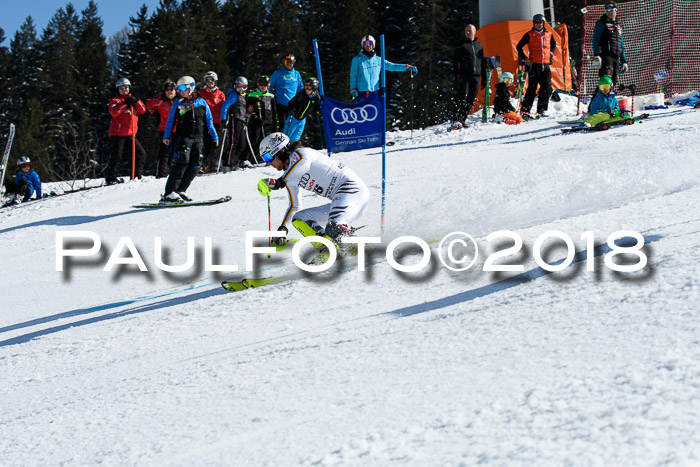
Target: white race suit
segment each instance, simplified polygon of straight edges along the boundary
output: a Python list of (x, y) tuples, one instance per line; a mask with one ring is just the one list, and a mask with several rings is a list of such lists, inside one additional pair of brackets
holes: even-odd
[[(349, 225), (353, 221), (359, 218), (365, 211), (368, 205), (370, 197), (369, 189), (356, 173), (342, 163), (311, 148), (301, 147), (290, 154), (289, 165), (283, 176), (285, 181), (290, 203), (282, 221), (281, 225), (286, 227), (289, 222), (297, 219), (305, 221), (321, 234), (321, 227), (330, 222)], [(330, 204), (323, 205), (302, 210), (302, 192), (311, 192), (331, 200)]]

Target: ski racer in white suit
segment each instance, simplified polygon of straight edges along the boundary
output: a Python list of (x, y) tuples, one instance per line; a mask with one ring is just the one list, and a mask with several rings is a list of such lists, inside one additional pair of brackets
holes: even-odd
[[(297, 220), (305, 221), (319, 235), (326, 235), (337, 243), (339, 238), (354, 231), (349, 224), (363, 215), (369, 203), (370, 193), (368, 188), (355, 172), (341, 163), (311, 148), (302, 147), (299, 141), (290, 142), (288, 136), (278, 132), (267, 136), (260, 144), (260, 156), (278, 171), (284, 171), (283, 176), (278, 179), (263, 179), (270, 189), (287, 189), (290, 203), (277, 230), (288, 232), (287, 223)], [(302, 210), (302, 192), (311, 192), (329, 199), (331, 203)], [(286, 243), (286, 237), (277, 237), (274, 241), (279, 245)]]

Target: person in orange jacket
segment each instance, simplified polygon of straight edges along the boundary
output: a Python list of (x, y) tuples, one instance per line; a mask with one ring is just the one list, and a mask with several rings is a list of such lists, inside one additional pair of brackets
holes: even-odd
[[(536, 94), (538, 98), (537, 109), (537, 118), (546, 116), (551, 90), (551, 71), (550, 67), (556, 47), (556, 42), (551, 32), (545, 28), (545, 16), (537, 13), (533, 18), (533, 28), (523, 36), (516, 47), (520, 63), (524, 63), (528, 70), (528, 86), (521, 107), (521, 115), (526, 121), (534, 118), (530, 113)], [(528, 56), (523, 50), (526, 45), (528, 49)], [(539, 92), (536, 91), (539, 84)]]
[[(159, 97), (147, 100), (146, 105), (151, 114), (158, 115), (159, 121), (157, 130), (158, 132), (159, 150), (156, 161), (156, 178), (164, 178), (168, 176), (172, 158), (172, 154), (169, 147), (163, 143), (163, 136), (169, 114), (171, 109), (172, 103), (176, 96), (176, 84), (171, 80), (166, 80), (163, 86), (163, 90)], [(176, 133), (176, 128), (173, 128), (172, 133)]]
[[(109, 131), (110, 151), (110, 160), (105, 172), (105, 179), (107, 186), (122, 182), (117, 177), (119, 164), (121, 160), (125, 145), (130, 149), (133, 136), (134, 140), (138, 129), (138, 115), (146, 113), (146, 106), (138, 99), (131, 94), (131, 82), (125, 78), (121, 78), (116, 81), (117, 95), (111, 99), (108, 105), (108, 109), (112, 117)], [(141, 178), (146, 154), (140, 143), (136, 138), (135, 143), (135, 162), (134, 173), (136, 178)]]
[[(218, 80), (218, 75), (213, 71), (208, 71), (204, 76), (204, 80), (205, 84), (204, 88), (199, 91), (199, 97), (205, 100), (210, 109), (213, 119), (213, 123), (217, 133), (219, 135), (221, 123), (221, 108), (226, 99), (224, 92), (219, 89), (217, 84)], [(215, 163), (218, 159), (211, 135), (207, 132), (204, 133), (204, 160), (203, 167), (216, 168)]]

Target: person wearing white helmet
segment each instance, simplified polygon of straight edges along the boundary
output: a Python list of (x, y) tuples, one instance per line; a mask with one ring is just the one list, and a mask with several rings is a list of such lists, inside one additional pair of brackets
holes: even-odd
[[(291, 141), (284, 133), (276, 132), (265, 137), (260, 145), (260, 153), (263, 160), (279, 171), (285, 172), (280, 178), (262, 179), (259, 184), (265, 185), (271, 190), (286, 188), (289, 198), (289, 206), (284, 214), (278, 231), (288, 232), (287, 225), (291, 222), (303, 236), (316, 235), (325, 235), (337, 244), (342, 236), (350, 235), (354, 230), (349, 224), (363, 215), (369, 203), (370, 193), (366, 185), (353, 170), (341, 163), (311, 148), (301, 146), (299, 141)], [(330, 203), (302, 210), (302, 192), (310, 192), (329, 199)], [(281, 245), (287, 242), (286, 236), (276, 238), (275, 243)]]
[(145, 113), (147, 109), (143, 102), (132, 95), (130, 81), (126, 78), (119, 78), (116, 83), (117, 95), (109, 101), (108, 109), (112, 119), (109, 130), (110, 152), (110, 159), (105, 172), (105, 180), (107, 185), (119, 183), (118, 174), (118, 167), (126, 148), (132, 149), (132, 137), (134, 141), (135, 159), (135, 165), (133, 169), (135, 178), (142, 179), (142, 172), (146, 157), (145, 151), (136, 136), (138, 129), (138, 115)]
[[(362, 49), (352, 60), (350, 72), (350, 93), (357, 103), (368, 98), (370, 94), (379, 90), (380, 83), (381, 59), (375, 52), (376, 43), (374, 37), (370, 35), (365, 35), (361, 40)], [(415, 66), (407, 64), (398, 64), (385, 60), (385, 70), (395, 72), (410, 72), (413, 76), (419, 72)]]
[[(214, 126), (218, 134), (220, 129), (221, 121), (221, 108), (226, 99), (224, 92), (219, 89), (217, 84), (218, 80), (218, 75), (213, 71), (208, 71), (204, 76), (204, 88), (199, 92), (199, 96), (206, 101), (212, 114)], [(205, 132), (204, 137), (204, 167), (212, 167), (217, 158), (216, 153), (212, 139), (209, 134)]]
[[(201, 166), (203, 157), (203, 141), (205, 130), (211, 135), (214, 145), (218, 146), (218, 138), (209, 106), (195, 91), (196, 85), (194, 78), (187, 76), (183, 76), (177, 82), (178, 97), (173, 104), (166, 125), (163, 136), (163, 144), (172, 147), (173, 157), (172, 167), (165, 186), (163, 201), (179, 203), (191, 200), (185, 193), (196, 176)], [(177, 125), (177, 133), (174, 140), (170, 140), (172, 128)]]
[(17, 164), (18, 169), (14, 180), (8, 179), (6, 186), (6, 190), (9, 195), (9, 199), (6, 205), (16, 204), (27, 201), (36, 193), (36, 199), (42, 198), (41, 180), (36, 171), (31, 170), (31, 160), (28, 156), (23, 156), (18, 159)]

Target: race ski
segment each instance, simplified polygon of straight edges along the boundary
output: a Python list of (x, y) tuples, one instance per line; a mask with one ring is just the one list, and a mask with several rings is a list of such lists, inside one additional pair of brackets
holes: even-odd
[(582, 127), (580, 126), (568, 128), (562, 128), (561, 131), (565, 133), (584, 131), (604, 131), (616, 126), (629, 125), (633, 124), (641, 120), (649, 117), (649, 114), (645, 113), (635, 117), (629, 118), (624, 119), (611, 122), (601, 122), (596, 125), (588, 127)]
[(526, 81), (527, 77), (527, 73), (526, 69), (522, 66), (520, 66), (517, 72), (517, 94), (516, 99), (517, 97), (518, 103), (517, 112), (520, 113), (520, 109), (525, 89)]
[(497, 75), (497, 82), (501, 83), (502, 70), (501, 63), (501, 59), (500, 55), (496, 55), (495, 58), (495, 68)]
[(495, 64), (495, 57), (484, 57), (486, 62), (485, 83), (484, 93), (483, 98), (484, 100), (482, 112), (482, 122), (488, 122), (490, 115), (489, 116), (490, 98), (490, 83), (492, 74)]
[(10, 153), (11, 148), (14, 137), (15, 131), (15, 126), (11, 122), (9, 129), (8, 139), (6, 145), (3, 155), (2, 162), (0, 165), (0, 197), (2, 194), (2, 190), (4, 185), (4, 181), (6, 170), (8, 164)]
[(274, 284), (282, 282), (288, 279), (282, 277), (278, 277), (276, 278), (267, 278), (251, 279), (251, 278), (235, 281), (225, 281), (221, 282), (221, 286), (226, 290), (232, 292), (245, 290)]
[(172, 208), (177, 207), (198, 206), (211, 205), (223, 203), (230, 201), (232, 199), (231, 196), (226, 196), (221, 198), (209, 200), (197, 201), (184, 201), (180, 203), (167, 203), (163, 202), (155, 203), (144, 203), (131, 206), (137, 208)]

